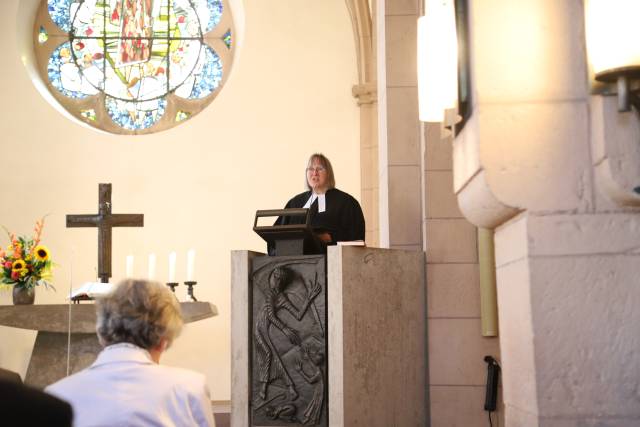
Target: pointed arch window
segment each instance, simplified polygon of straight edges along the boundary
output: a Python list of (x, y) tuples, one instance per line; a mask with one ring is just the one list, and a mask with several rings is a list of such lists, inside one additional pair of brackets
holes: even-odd
[(205, 108), (219, 93), (231, 69), (234, 49), (231, 11), (226, 0), (42, 0), (35, 23), (34, 40), (38, 69), (41, 78), (60, 105), (75, 117), (93, 127), (117, 134), (138, 134), (151, 133), (167, 129), (184, 122)]

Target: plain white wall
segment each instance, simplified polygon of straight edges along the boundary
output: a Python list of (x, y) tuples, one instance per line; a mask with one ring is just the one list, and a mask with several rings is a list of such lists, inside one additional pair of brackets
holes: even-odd
[[(136, 255), (135, 275), (146, 277), (148, 253), (153, 252), (158, 256), (158, 279), (166, 281), (168, 252), (178, 251), (178, 279), (185, 280), (186, 249), (196, 248), (196, 296), (217, 306), (221, 315), (189, 325), (163, 359), (163, 363), (200, 370), (208, 376), (213, 400), (228, 400), (230, 395), (230, 249), (265, 250), (265, 244), (251, 230), (255, 210), (280, 207), (293, 195), (303, 190), (304, 164), (310, 152), (323, 151), (334, 163), (338, 187), (359, 198), (359, 115), (350, 87), (357, 82), (355, 51), (349, 16), (343, 0), (326, 0), (319, 2), (245, 0), (243, 50), (234, 65), (233, 75), (215, 101), (206, 110), (182, 125), (162, 133), (136, 137), (107, 135), (79, 126), (61, 115), (39, 95), (22, 63), (18, 27), (32, 24), (17, 19), (19, 0), (5, 0), (0, 22), (0, 36), (4, 41), (0, 72), (0, 172), (0, 223), (20, 234), (30, 233), (36, 219), (48, 212), (43, 242), (50, 247), (55, 263), (55, 292), (38, 289), (36, 304), (63, 304), (68, 287), (96, 277), (97, 237), (96, 229), (66, 229), (65, 214), (97, 213), (98, 182), (113, 183), (113, 213), (145, 213), (145, 228), (122, 228), (113, 230), (113, 282), (124, 276), (126, 254)], [(36, 333), (0, 326), (0, 366), (17, 371), (24, 376)], [(11, 304), (10, 291), (1, 291), (0, 304)], [(0, 244), (7, 246), (6, 238), (0, 235)]]

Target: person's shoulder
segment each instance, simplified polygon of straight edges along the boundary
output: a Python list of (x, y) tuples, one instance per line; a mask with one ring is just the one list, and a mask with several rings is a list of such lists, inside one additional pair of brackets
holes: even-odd
[(329, 189), (326, 193), (327, 197), (336, 198), (334, 199), (339, 199), (350, 202), (351, 203), (358, 203), (357, 201), (352, 195), (337, 188)]
[(289, 200), (286, 206), (290, 208), (293, 207), (301, 207), (304, 205), (311, 195), (311, 191), (306, 191), (296, 195)]
[(175, 383), (176, 384), (180, 384), (187, 388), (201, 390), (206, 383), (206, 379), (205, 375), (199, 372), (184, 368), (162, 365), (157, 365), (158, 374), (162, 376), (166, 381)]
[(86, 369), (61, 379), (56, 382), (45, 387), (44, 391), (52, 395), (64, 397), (71, 390), (81, 389), (85, 385), (91, 384), (94, 381), (90, 378)]

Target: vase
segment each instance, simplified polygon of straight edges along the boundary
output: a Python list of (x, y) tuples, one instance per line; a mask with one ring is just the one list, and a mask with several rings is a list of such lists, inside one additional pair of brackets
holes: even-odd
[(12, 295), (13, 297), (13, 305), (29, 305), (34, 304), (35, 296), (35, 288), (27, 289), (29, 288), (14, 286)]

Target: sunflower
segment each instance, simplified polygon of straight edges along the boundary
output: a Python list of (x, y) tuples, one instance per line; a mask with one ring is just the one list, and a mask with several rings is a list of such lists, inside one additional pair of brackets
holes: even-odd
[(37, 260), (42, 261), (47, 261), (50, 257), (50, 253), (48, 249), (43, 245), (39, 245), (34, 248), (34, 254)]
[(21, 259), (15, 260), (12, 265), (12, 269), (13, 271), (17, 271), (26, 270), (26, 264), (24, 260)]

